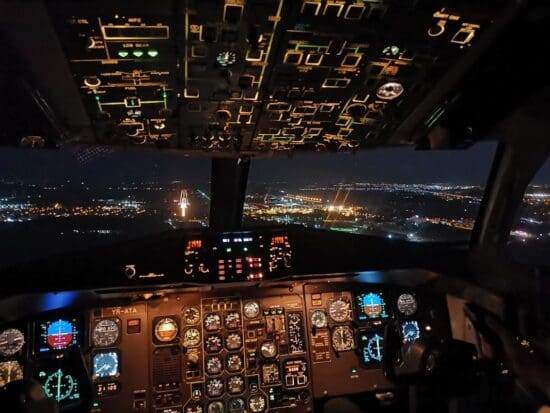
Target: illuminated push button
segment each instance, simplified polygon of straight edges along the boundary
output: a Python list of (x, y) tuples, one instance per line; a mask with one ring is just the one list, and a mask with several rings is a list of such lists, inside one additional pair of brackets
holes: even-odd
[(285, 378), (285, 383), (287, 387), (293, 387), (295, 384), (295, 379), (293, 375), (287, 375)]
[(130, 319), (128, 320), (127, 321), (127, 334), (139, 334), (141, 331), (141, 320), (139, 319)]

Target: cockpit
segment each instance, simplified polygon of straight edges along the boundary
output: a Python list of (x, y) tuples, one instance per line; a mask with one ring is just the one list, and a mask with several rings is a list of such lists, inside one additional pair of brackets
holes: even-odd
[(550, 261), (550, 134), (547, 30), (550, 8), (544, 1), (360, 0), (96, 0), (7, 0), (0, 2), (0, 119), (0, 410), (12, 413), (156, 413), (389, 412), (537, 412), (550, 410)]

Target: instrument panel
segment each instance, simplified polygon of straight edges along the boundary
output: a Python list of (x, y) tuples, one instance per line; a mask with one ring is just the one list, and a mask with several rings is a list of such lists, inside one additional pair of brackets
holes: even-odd
[[(284, 409), (295, 411), (312, 411), (314, 399), (370, 391), (391, 390), (394, 386), (384, 375), (382, 368), (384, 353), (384, 328), (388, 322), (398, 323), (404, 344), (417, 340), (440, 340), (449, 335), (448, 316), (444, 297), (434, 296), (421, 289), (351, 282), (345, 279), (321, 280), (313, 282), (283, 282), (254, 289), (225, 285), (213, 289), (187, 289), (141, 293), (123, 293), (109, 297), (109, 305), (89, 310), (83, 314), (55, 313), (16, 328), (11, 326), (0, 331), (0, 376), (4, 385), (23, 376), (9, 366), (17, 362), (42, 384), (47, 396), (58, 400), (62, 409), (67, 411), (81, 403), (91, 382), (94, 412), (134, 411), (139, 412), (263, 412)], [(77, 349), (84, 359), (79, 369)], [(126, 304), (113, 305), (118, 300)]]

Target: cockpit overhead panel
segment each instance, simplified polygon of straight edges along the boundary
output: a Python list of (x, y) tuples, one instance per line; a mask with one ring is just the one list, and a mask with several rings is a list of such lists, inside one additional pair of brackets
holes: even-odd
[(92, 120), (98, 142), (110, 144), (126, 143), (198, 150), (237, 152), (261, 151), (320, 150), (346, 151), (383, 144), (427, 94), (437, 80), (461, 58), (489, 26), (504, 2), (484, 4), (473, 0), (460, 3), (376, 0), (369, 1), (343, 0), (257, 0), (160, 1), (153, 6), (131, 2), (101, 2), (92, 5), (73, 0), (62, 5), (51, 0), (49, 9), (83, 101)]

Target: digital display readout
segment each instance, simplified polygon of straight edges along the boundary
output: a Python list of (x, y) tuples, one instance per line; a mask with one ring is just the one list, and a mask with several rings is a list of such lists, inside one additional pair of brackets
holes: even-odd
[(80, 344), (80, 321), (75, 318), (71, 319), (61, 319), (45, 321), (39, 324), (39, 333), (38, 348), (39, 352), (43, 352), (64, 350), (74, 345)]
[(360, 333), (359, 338), (359, 342), (362, 361), (364, 365), (369, 366), (375, 365), (375, 366), (379, 365), (382, 361), (384, 354), (384, 340), (382, 331), (374, 330), (376, 331), (365, 331)]
[(382, 293), (369, 292), (356, 295), (356, 299), (357, 315), (359, 321), (363, 321), (371, 319), (386, 319), (389, 315), (386, 308), (386, 303)]

